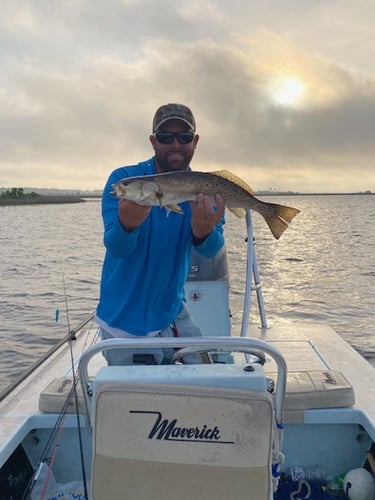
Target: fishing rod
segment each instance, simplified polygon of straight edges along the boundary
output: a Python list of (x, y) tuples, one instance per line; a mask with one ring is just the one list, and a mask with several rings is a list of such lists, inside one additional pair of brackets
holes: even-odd
[(72, 389), (74, 394), (75, 406), (75, 411), (77, 422), (77, 426), (79, 442), (80, 456), (82, 476), (84, 488), (85, 498), (88, 500), (88, 493), (86, 473), (86, 469), (84, 461), (83, 447), (81, 426), (79, 413), (78, 406), (77, 381), (74, 363), (74, 358), (72, 344), (72, 331), (70, 327), (69, 309), (68, 304), (64, 271), (64, 268), (62, 268), (62, 277), (64, 293), (65, 308), (66, 312), (66, 317), (68, 329), (68, 336), (70, 336), (69, 345), (72, 373)]
[[(25, 499), (29, 499), (32, 492), (38, 480), (43, 473), (43, 467), (47, 467), (46, 476), (43, 480), (43, 484), (40, 495), (40, 500), (43, 500), (47, 492), (48, 483), (52, 473), (53, 464), (54, 464), (61, 439), (68, 406), (74, 393), (75, 407), (75, 412), (77, 420), (77, 426), (80, 454), (80, 458), (85, 499), (89, 498), (88, 493), (85, 462), (84, 462), (83, 445), (81, 427), (78, 405), (77, 385), (78, 381), (75, 370), (73, 349), (72, 342), (76, 340), (76, 334), (88, 323), (93, 319), (94, 313), (84, 320), (75, 330), (71, 329), (69, 311), (64, 271), (62, 267), (62, 277), (66, 318), (68, 330), (67, 336), (59, 344), (59, 348), (68, 341), (72, 372), (72, 386), (62, 408), (54, 427), (40, 456), (38, 467), (33, 476), (27, 489)], [(55, 442), (51, 458), (47, 458), (47, 454)], [(58, 320), (59, 312), (60, 311), (56, 310), (56, 321)], [(58, 347), (54, 347), (54, 352)]]

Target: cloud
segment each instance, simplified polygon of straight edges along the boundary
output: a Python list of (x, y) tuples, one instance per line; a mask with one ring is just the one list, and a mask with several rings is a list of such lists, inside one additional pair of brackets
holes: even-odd
[[(7, 3), (8, 15), (0, 20), (2, 72), (0, 76), (0, 185), (25, 185), (23, 173), (27, 170), (31, 185), (64, 187), (101, 188), (111, 170), (119, 165), (137, 162), (151, 155), (149, 140), (153, 112), (163, 102), (180, 101), (190, 105), (195, 113), (201, 138), (193, 166), (202, 170), (228, 168), (242, 174), (256, 189), (272, 187), (287, 189), (330, 190), (375, 189), (375, 180), (372, 168), (374, 149), (372, 133), (375, 125), (375, 77), (335, 61), (309, 48), (309, 26), (299, 45), (294, 22), (287, 34), (279, 30), (287, 25), (287, 16), (269, 15), (268, 26), (260, 26), (261, 4), (249, 27), (235, 12), (230, 17), (224, 2), (191, 2), (178, 6), (172, 1), (112, 1), (110, 9), (105, 2), (78, 0), (72, 3), (53, 3), (47, 10), (40, 2)], [(273, 98), (271, 89), (274, 81), (289, 75), (298, 77), (304, 85), (303, 101), (297, 106), (280, 106)], [(318, 2), (311, 12), (311, 26), (325, 13), (326, 25), (338, 30), (329, 10)], [(249, 6), (242, 2), (244, 16)], [(340, 52), (327, 42), (331, 52)], [(349, 12), (344, 21), (349, 24)]]

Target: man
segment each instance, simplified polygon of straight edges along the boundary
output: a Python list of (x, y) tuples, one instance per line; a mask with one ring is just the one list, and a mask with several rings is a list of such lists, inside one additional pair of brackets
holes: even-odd
[[(183, 336), (198, 336), (202, 333), (194, 324), (184, 302), (184, 285), (189, 272), (192, 248), (205, 257), (211, 258), (224, 246), (223, 225), (224, 201), (218, 194), (215, 200), (201, 193), (195, 202), (182, 202), (183, 214), (171, 212), (165, 208), (141, 206), (129, 200), (119, 199), (111, 195), (112, 184), (126, 177), (188, 170), (199, 140), (194, 117), (190, 109), (183, 104), (168, 104), (160, 107), (155, 113), (150, 141), (154, 150), (154, 157), (133, 166), (121, 167), (112, 172), (104, 189), (102, 203), (102, 213), (104, 225), (104, 243), (106, 250), (102, 273), (99, 304), (97, 309), (96, 320), (100, 326), (102, 338), (136, 338), (148, 336), (169, 336), (176, 334)], [(172, 354), (158, 349), (121, 350), (106, 351), (105, 356), (109, 364), (161, 363)]]

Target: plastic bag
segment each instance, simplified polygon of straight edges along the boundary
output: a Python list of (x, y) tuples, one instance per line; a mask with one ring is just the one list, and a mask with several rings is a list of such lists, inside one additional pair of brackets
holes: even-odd
[(86, 500), (83, 483), (80, 481), (76, 481), (64, 485), (59, 483), (56, 490), (46, 495), (45, 500)]
[[(35, 479), (35, 483), (30, 496), (31, 500), (39, 500), (43, 497), (44, 500), (87, 500), (85, 496), (83, 481), (76, 481), (65, 484), (61, 484), (57, 483), (53, 474), (44, 462), (40, 467)], [(46, 482), (48, 482), (47, 487)]]

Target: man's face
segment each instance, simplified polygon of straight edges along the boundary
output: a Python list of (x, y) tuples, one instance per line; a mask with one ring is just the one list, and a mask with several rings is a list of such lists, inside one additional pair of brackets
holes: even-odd
[[(185, 171), (189, 166), (199, 139), (199, 135), (194, 135), (193, 140), (190, 142), (184, 143), (175, 136), (170, 144), (165, 144), (157, 140), (157, 132), (166, 133), (191, 132), (191, 129), (182, 120), (169, 120), (163, 124), (156, 133), (150, 136), (150, 140), (155, 151), (156, 167), (159, 173), (174, 171)], [(181, 140), (186, 141), (185, 136)]]

